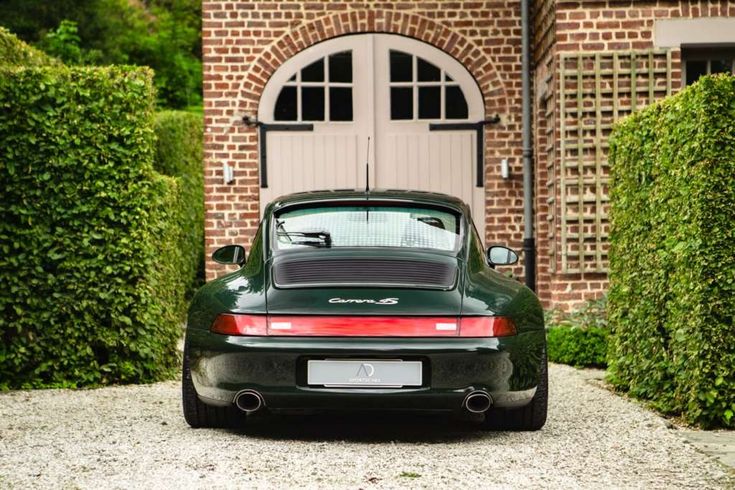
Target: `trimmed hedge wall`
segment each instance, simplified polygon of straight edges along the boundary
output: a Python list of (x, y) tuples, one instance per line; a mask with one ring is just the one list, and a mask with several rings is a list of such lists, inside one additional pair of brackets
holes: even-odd
[(723, 75), (705, 78), (674, 96), (629, 117), (615, 128), (611, 141), (610, 159), (612, 172), (609, 319), (612, 329), (610, 379), (617, 386), (638, 397), (649, 400), (662, 412), (682, 414), (686, 421), (706, 427), (718, 426), (735, 427), (735, 163), (735, 77)]
[(203, 281), (204, 273), (204, 192), (203, 169), (203, 120), (201, 115), (180, 111), (165, 111), (157, 114), (155, 119), (156, 147), (155, 168), (158, 172), (176, 178), (180, 189), (180, 197), (176, 207), (182, 208), (178, 221), (181, 234), (178, 241), (180, 250), (178, 256), (179, 260), (176, 266), (184, 281), (183, 285), (189, 297)]
[(29, 66), (62, 65), (59, 61), (43, 52), (32, 47), (26, 44), (5, 28), (0, 26), (0, 67), (21, 66)]
[(176, 343), (180, 335), (184, 304), (176, 263), (180, 216), (180, 188), (174, 179), (158, 175), (153, 169), (154, 150), (152, 73), (149, 69), (124, 67), (90, 68), (59, 68), (17, 68), (0, 70), (0, 211), (0, 388), (79, 386), (123, 382), (146, 382), (171, 376), (178, 361)]

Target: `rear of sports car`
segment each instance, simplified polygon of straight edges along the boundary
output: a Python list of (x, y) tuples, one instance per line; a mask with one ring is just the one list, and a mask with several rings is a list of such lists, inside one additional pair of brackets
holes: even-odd
[(240, 271), (206, 285), (196, 296), (190, 312), (186, 343), (183, 389), (185, 415), (191, 426), (225, 426), (242, 422), (245, 416), (264, 411), (319, 410), (427, 410), (486, 413), (486, 427), (535, 430), (544, 424), (546, 412), (546, 382), (543, 322), (537, 300), (529, 290), (495, 272), (472, 254), (481, 253), (461, 212), (442, 208), (351, 203), (347, 206), (300, 206), (273, 213), (272, 220), (264, 220), (246, 265)]

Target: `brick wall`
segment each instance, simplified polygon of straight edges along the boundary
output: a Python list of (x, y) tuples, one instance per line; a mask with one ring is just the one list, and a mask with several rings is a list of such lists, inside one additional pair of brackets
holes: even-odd
[(656, 19), (713, 17), (735, 16), (735, 1), (669, 1), (611, 0), (605, 1), (593, 0), (581, 1), (557, 0), (556, 19), (556, 41), (559, 52), (585, 50), (584, 51), (642, 49), (653, 47), (653, 27)]
[[(536, 99), (536, 143), (539, 181), (540, 207), (542, 197), (553, 200), (545, 215), (541, 207), (538, 219), (540, 240), (542, 233), (550, 236), (546, 250), (550, 279), (544, 282), (540, 293), (547, 303), (566, 310), (573, 309), (584, 301), (600, 297), (607, 289), (607, 276), (603, 273), (564, 274), (560, 271), (558, 251), (560, 246), (559, 148), (560, 144), (559, 119), (559, 77), (558, 68), (562, 54), (582, 51), (606, 53), (649, 49), (653, 47), (653, 30), (656, 19), (735, 16), (735, 1), (728, 1), (590, 1), (556, 0), (553, 24), (554, 47), (544, 49), (545, 55), (538, 60), (535, 85), (537, 95), (549, 82), (554, 92), (550, 95), (551, 107), (546, 108)], [(672, 50), (673, 91), (680, 89), (681, 67), (679, 50)], [(543, 197), (542, 179), (548, 162), (552, 162), (546, 179), (550, 179), (549, 194)], [(608, 94), (601, 102), (608, 105), (612, 102)], [(540, 249), (539, 262), (543, 263), (543, 255)]]
[(555, 12), (556, 4), (555, 0), (536, 0), (532, 2), (532, 38), (533, 60), (535, 65), (547, 58), (555, 44), (555, 33), (556, 29), (555, 22)]
[(547, 307), (551, 305), (551, 288), (552, 276), (555, 272), (554, 263), (549, 259), (552, 255), (552, 248), (555, 244), (553, 235), (555, 230), (553, 219), (556, 214), (549, 208), (558, 204), (553, 201), (556, 177), (554, 163), (554, 157), (556, 140), (555, 129), (555, 54), (556, 50), (555, 37), (555, 0), (544, 0), (534, 2), (533, 23), (533, 97), (535, 176), (537, 256), (537, 293)]
[[(241, 123), (242, 115), (257, 115), (261, 92), (274, 70), (291, 56), (320, 41), (345, 34), (373, 32), (400, 34), (423, 40), (447, 52), (464, 64), (477, 80), (484, 97), (486, 117), (501, 114), (502, 124), (486, 129), (486, 240), (522, 248), (522, 199), (520, 21), (520, 0), (468, 1), (411, 0), (309, 1), (203, 0), (203, 35), (205, 112), (206, 246), (208, 256), (218, 247), (232, 242), (248, 246), (259, 221), (258, 140), (256, 130)], [(538, 0), (534, 2), (534, 120), (536, 165), (536, 196), (539, 294), (546, 305), (569, 309), (603, 294), (608, 284), (605, 273), (562, 273), (560, 266), (560, 192), (559, 63), (563, 54), (580, 51), (606, 53), (652, 48), (655, 19), (735, 16), (735, 0), (711, 2), (696, 1)], [(674, 90), (680, 87), (680, 52), (672, 51)], [(222, 166), (225, 162), (234, 168), (234, 184), (222, 184)], [(212, 279), (225, 270), (208, 260), (206, 270), (207, 279)], [(511, 179), (500, 180), (500, 161), (509, 158)], [(522, 265), (512, 271), (522, 280)]]
[[(520, 49), (520, 0), (470, 1), (381, 0), (361, 1), (245, 1), (203, 0), (203, 40), (205, 115), (206, 255), (227, 243), (240, 243), (248, 247), (259, 220), (258, 143), (256, 131), (240, 123), (244, 114), (257, 115), (260, 95), (269, 77), (279, 65), (296, 53), (320, 41), (344, 34), (370, 32), (401, 34), (425, 41), (447, 52), (464, 64), (477, 80), (484, 96), (486, 117), (500, 114), (502, 123), (486, 130), (486, 187), (487, 203), (486, 238), (488, 242), (505, 243), (518, 249), (522, 247), (522, 200)], [(222, 163), (233, 166), (235, 181), (231, 186), (222, 184)], [(511, 179), (500, 180), (500, 161), (508, 157), (511, 167)], [(206, 268), (207, 279), (216, 278), (223, 270), (208, 260)], [(522, 278), (520, 265), (513, 272)]]

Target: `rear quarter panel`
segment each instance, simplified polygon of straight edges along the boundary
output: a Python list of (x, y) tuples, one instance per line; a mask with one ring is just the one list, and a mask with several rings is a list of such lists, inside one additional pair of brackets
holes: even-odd
[(204, 285), (195, 295), (189, 310), (187, 328), (208, 330), (217, 315), (224, 312), (235, 312), (259, 314), (266, 314), (266, 272), (263, 259), (263, 251), (262, 234), (260, 229), (254, 238), (248, 259), (244, 267), (236, 271)]
[(517, 330), (517, 335), (501, 338), (501, 348), (509, 353), (513, 371), (510, 381), (510, 389), (523, 389), (529, 386), (535, 386), (538, 382), (546, 344), (543, 309), (538, 297), (528, 288), (516, 280), (506, 276), (487, 265), (484, 248), (474, 233), (470, 240), (464, 275), (464, 297), (461, 314), (467, 316), (492, 314), (512, 318)]

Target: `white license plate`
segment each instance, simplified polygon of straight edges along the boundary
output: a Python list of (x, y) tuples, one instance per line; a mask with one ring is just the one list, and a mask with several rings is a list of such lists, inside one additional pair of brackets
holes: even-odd
[(418, 361), (386, 360), (309, 360), (307, 367), (307, 384), (312, 385), (319, 385), (327, 387), (389, 387), (422, 386), (422, 363)]

